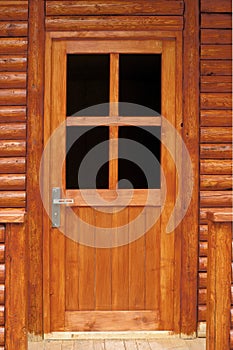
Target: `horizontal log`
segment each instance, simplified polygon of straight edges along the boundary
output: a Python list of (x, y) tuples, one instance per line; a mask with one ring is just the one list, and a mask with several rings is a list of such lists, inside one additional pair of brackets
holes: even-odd
[(25, 191), (0, 191), (0, 207), (4, 208), (8, 207), (13, 208), (23, 208), (25, 205), (26, 194)]
[(4, 326), (5, 322), (5, 306), (4, 305), (0, 305), (0, 326)]
[(206, 12), (227, 13), (227, 12), (231, 13), (232, 9), (231, 5), (231, 0), (219, 0), (215, 1), (211, 0), (201, 0), (201, 12)]
[(232, 200), (233, 196), (233, 192), (231, 191), (200, 191), (200, 206), (203, 207), (232, 207), (233, 202)]
[(202, 225), (208, 223), (208, 219), (207, 216), (212, 216), (212, 220), (215, 220), (215, 216), (217, 219), (217, 221), (223, 220), (223, 222), (227, 221), (232, 220), (232, 212), (231, 208), (216, 208), (211, 207), (207, 208), (200, 208), (200, 222)]
[(26, 186), (26, 175), (22, 174), (0, 174), (0, 190), (25, 190)]
[(142, 27), (145, 30), (151, 30), (155, 29), (162, 30), (183, 30), (183, 16), (133, 16), (129, 17), (125, 16), (91, 17), (64, 17), (47, 17), (46, 22), (46, 31), (67, 31), (106, 30), (141, 30)]
[(25, 88), (27, 84), (27, 77), (26, 73), (22, 72), (0, 72), (0, 88)]
[(17, 72), (21, 72), (19, 71), (25, 72), (27, 68), (27, 59), (26, 55), (15, 55), (12, 54), (8, 56), (4, 55), (0, 55), (0, 71), (9, 72), (7, 71)]
[(207, 306), (205, 305), (199, 305), (198, 308), (198, 319), (199, 323), (201, 321), (203, 321), (201, 322), (206, 321), (207, 311)]
[(4, 263), (5, 261), (5, 244), (0, 244), (0, 263)]
[(115, 1), (111, 0), (98, 1), (96, 0), (80, 1), (75, 1), (71, 1), (70, 0), (68, 4), (67, 1), (46, 1), (46, 16), (64, 16), (71, 15), (69, 16), (80, 15), (144, 15), (148, 14), (155, 15), (164, 15), (168, 14), (178, 15), (182, 15), (184, 10), (184, 6), (183, 1), (179, 0), (158, 0), (154, 1), (148, 0), (144, 0), (143, 2), (139, 0), (119, 0)]
[(231, 44), (232, 42), (232, 31), (228, 29), (202, 29), (201, 32), (201, 44)]
[(226, 93), (228, 92), (232, 92), (232, 77), (230, 76), (201, 76), (201, 80), (200, 89), (201, 92), (222, 92)]
[(208, 255), (208, 242), (206, 241), (202, 241), (200, 242), (199, 243), (199, 257), (207, 257)]
[(4, 284), (5, 282), (5, 264), (0, 264), (0, 284)]
[[(5, 22), (1, 21), (3, 22), (0, 22), (0, 37), (26, 37), (27, 35), (28, 30), (28, 26), (27, 22), (19, 22), (13, 21), (15, 22), (8, 22), (10, 21)], [(1, 9), (1, 5), (0, 7)], [(1, 14), (0, 16), (1, 18)]]
[[(200, 288), (198, 291), (198, 304), (201, 305), (206, 304), (207, 300), (207, 289), (205, 288)], [(231, 287), (231, 304), (233, 304), (233, 284)], [(233, 310), (233, 309), (231, 309), (231, 313)]]
[(0, 21), (5, 20), (13, 21), (18, 20), (27, 20), (28, 18), (28, 1), (21, 1), (23, 0), (17, 1), (9, 1), (1, 0), (0, 7)]
[(230, 45), (208, 45), (202, 44), (201, 47), (201, 55), (200, 53), (201, 59), (209, 59), (207, 60), (214, 59), (231, 59), (232, 57), (232, 46)]
[(7, 140), (0, 140), (0, 156), (3, 157), (3, 156), (8, 157), (12, 157), (12, 156), (16, 157), (25, 156), (26, 154), (26, 141)]
[[(9, 173), (16, 174), (25, 173), (26, 168), (25, 165), (26, 161), (24, 157), (19, 157), (11, 158), (7, 157), (5, 158), (0, 158), (0, 174), (11, 174)], [(1, 151), (0, 153), (1, 155)]]
[(200, 173), (204, 175), (205, 174), (213, 174), (211, 175), (226, 174), (224, 175), (232, 174), (232, 160), (224, 160), (226, 159), (220, 160), (210, 159), (200, 160)]
[(201, 15), (201, 28), (216, 29), (231, 29), (232, 23), (232, 18), (231, 14), (208, 14), (204, 13), (202, 14)]
[(200, 288), (206, 288), (207, 286), (207, 272), (199, 272), (198, 275), (198, 283)]
[(230, 332), (230, 350), (232, 350), (233, 348), (233, 329), (231, 329)]
[(4, 284), (0, 284), (0, 304), (3, 305), (5, 304), (5, 285)]
[(201, 93), (200, 96), (200, 105), (201, 109), (231, 109), (232, 107), (232, 94), (228, 93)]
[(218, 143), (220, 144), (201, 144), (200, 147), (200, 158), (203, 159), (232, 159), (232, 145), (228, 143), (229, 144), (222, 144)]
[(5, 327), (0, 327), (0, 346), (4, 346), (5, 344)]
[(3, 122), (25, 122), (26, 120), (26, 106), (0, 106), (0, 123)]
[(5, 226), (4, 225), (0, 225), (0, 243), (6, 242), (5, 241)]
[(203, 190), (210, 190), (214, 191), (219, 190), (232, 190), (233, 188), (233, 179), (232, 175), (201, 175), (200, 178), (200, 189)]
[(207, 301), (207, 289), (205, 288), (200, 288), (198, 291), (198, 305), (206, 305)]
[(207, 257), (199, 257), (199, 270), (200, 272), (204, 272), (207, 271)]
[(23, 53), (27, 53), (27, 39), (25, 38), (0, 38), (1, 55), (2, 54), (12, 54)]
[(26, 124), (24, 123), (0, 123), (0, 140), (2, 139), (6, 140), (8, 139), (15, 140), (26, 139)]
[(231, 76), (232, 68), (232, 62), (231, 60), (227, 60), (223, 59), (225, 60), (201, 60), (200, 64), (201, 74), (202, 75), (207, 75), (211, 76), (214, 75), (221, 76), (226, 75)]
[(199, 239), (202, 241), (207, 241), (208, 239), (208, 225), (200, 225), (199, 230)]
[(200, 134), (200, 142), (203, 143), (232, 143), (232, 128), (230, 127), (201, 127)]
[(231, 126), (232, 124), (232, 111), (230, 110), (201, 110), (200, 112), (201, 122), (201, 126)]
[(0, 222), (5, 223), (24, 223), (25, 221), (25, 208), (0, 208)]
[(26, 105), (26, 89), (0, 89), (0, 105)]

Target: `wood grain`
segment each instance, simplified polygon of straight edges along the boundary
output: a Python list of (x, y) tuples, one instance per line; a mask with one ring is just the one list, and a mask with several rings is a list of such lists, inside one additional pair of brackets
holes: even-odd
[(4, 158), (0, 158), (0, 173), (3, 174), (11, 174), (9, 173), (16, 174), (20, 174), (25, 173), (25, 167), (26, 161), (24, 157), (16, 157), (14, 158), (10, 157), (6, 157)]
[(144, 15), (148, 14), (159, 15), (167, 15), (171, 14), (176, 15), (182, 15), (184, 6), (183, 1), (179, 0), (159, 0), (155, 2), (150, 0), (146, 0), (142, 2), (137, 0), (129, 1), (131, 0), (118, 0), (113, 2), (112, 0), (105, 0), (100, 2), (95, 0), (89, 0), (88, 3), (85, 1), (70, 1), (67, 7), (67, 1), (47, 1), (46, 6), (46, 16), (83, 15)]
[[(2, 157), (18, 157), (25, 156), (26, 154), (26, 143), (25, 141), (9, 140), (0, 140), (0, 153)], [(7, 162), (8, 160), (6, 159), (5, 161)], [(20, 158), (19, 161), (20, 163)], [(1, 160), (0, 162), (1, 164)]]
[(200, 112), (201, 122), (201, 126), (221, 126), (223, 127), (232, 125), (232, 111), (230, 110), (201, 110)]
[(25, 72), (27, 68), (27, 58), (25, 54), (23, 55), (16, 55), (12, 53), (10, 56), (0, 54), (0, 71), (9, 71), (18, 72), (22, 71)]
[[(25, 350), (27, 346), (27, 335), (25, 331), (27, 327), (27, 260), (25, 259), (26, 253), (26, 234), (24, 225), (12, 224), (7, 225), (6, 238), (6, 286), (8, 287), (8, 291), (6, 294), (6, 343), (8, 348), (16, 348), (20, 350)], [(9, 288), (9, 286), (14, 286), (14, 288)]]
[(200, 142), (205, 143), (232, 143), (232, 128), (228, 127), (201, 127), (200, 130)]
[(8, 139), (13, 140), (25, 140), (26, 138), (26, 124), (24, 123), (1, 123), (0, 126), (0, 141), (1, 139), (6, 140)]
[(26, 89), (0, 89), (0, 105), (26, 105)]
[[(17, 21), (12, 22), (6, 21), (7, 22), (1, 21), (0, 24), (0, 36), (3, 37), (25, 37), (27, 36), (28, 28), (28, 24), (25, 20), (25, 22), (15, 22)], [(1, 11), (1, 7), (0, 5), (0, 9)]]
[(228, 190), (228, 191), (233, 189), (233, 177), (230, 175), (201, 175), (200, 178), (200, 189), (203, 190)]
[[(44, 2), (39, 0), (29, 1), (29, 21), (30, 25), (28, 34), (30, 38), (28, 49), (28, 89), (27, 93), (28, 101), (28, 114), (27, 131), (29, 136), (27, 146), (27, 174), (30, 174), (27, 179), (27, 208), (28, 212), (27, 216), (28, 248), (28, 258), (30, 262), (28, 274), (29, 281), (28, 316), (28, 332), (37, 336), (42, 334), (43, 325), (42, 314), (43, 310), (42, 303), (42, 254), (41, 247), (43, 246), (42, 231), (42, 209), (39, 185), (39, 170), (42, 151), (43, 127), (43, 105), (44, 83)], [(25, 43), (25, 49), (28, 48)]]
[(26, 120), (26, 107), (22, 106), (0, 106), (0, 122), (25, 122)]
[(232, 157), (232, 149), (231, 144), (224, 144), (218, 143), (220, 144), (201, 144), (200, 147), (200, 158), (205, 159), (231, 159)]
[(231, 29), (232, 23), (232, 18), (231, 14), (207, 14), (203, 13), (202, 15), (201, 13), (201, 28), (218, 29)]
[(232, 77), (230, 76), (202, 76), (201, 79), (201, 86), (200, 88), (201, 92), (217, 92), (215, 91), (222, 92), (232, 92)]
[(28, 18), (28, 1), (21, 1), (23, 0), (15, 1), (8, 1), (2, 0), (0, 4), (0, 20), (14, 21), (21, 20), (27, 20)]
[(227, 175), (228, 174), (232, 174), (232, 160), (228, 160), (222, 159), (224, 160), (212, 159), (202, 159), (200, 163), (200, 174), (214, 174), (218, 175), (219, 174), (223, 174)]
[(2, 54), (12, 54), (14, 55), (20, 53), (26, 53), (27, 51), (27, 45), (28, 43), (26, 38), (0, 38), (1, 55)]
[(208, 45), (202, 44), (201, 47), (201, 54), (200, 52), (201, 59), (231, 59), (232, 55), (231, 45)]
[(231, 60), (225, 59), (225, 58), (221, 60), (216, 59), (216, 60), (203, 59), (200, 63), (201, 75), (205, 75), (212, 76), (216, 75), (219, 76), (226, 75), (231, 76), (232, 67), (232, 63)]
[(76, 16), (77, 17), (47, 17), (46, 22), (46, 31), (75, 31), (79, 30), (83, 31), (88, 30), (139, 30), (139, 28), (143, 28), (145, 30), (152, 30), (156, 29), (163, 30), (181, 30), (183, 27), (183, 18), (180, 16), (136, 16), (128, 17), (130, 16), (125, 16), (91, 17), (85, 16), (85, 18)]
[(231, 30), (227, 29), (202, 29), (201, 32), (201, 44), (231, 44), (232, 42), (232, 34)]
[(201, 191), (200, 194), (200, 203), (201, 207), (231, 207), (232, 205), (232, 191)]
[(144, 330), (153, 330), (158, 328), (158, 313), (154, 311), (139, 310), (141, 311), (96, 311), (90, 312), (86, 311), (78, 312), (66, 312), (66, 331), (70, 331), (74, 330), (79, 331), (113, 331)]
[(207, 350), (229, 348), (230, 320), (231, 296), (231, 268), (232, 254), (231, 250), (232, 238), (232, 228), (231, 223), (214, 223), (209, 221), (209, 237), (208, 241), (209, 247), (208, 277), (207, 296)]
[(199, 237), (200, 241), (207, 241), (208, 239), (208, 225), (200, 225), (199, 228), (200, 226)]
[(214, 0), (216, 1), (208, 0), (202, 0), (201, 3), (201, 12), (208, 12), (215, 13), (213, 12), (220, 13), (227, 13), (227, 12), (231, 13), (232, 9), (232, 5), (230, 0)]
[(26, 175), (22, 174), (0, 174), (0, 190), (25, 190), (26, 184)]
[(24, 223), (25, 221), (25, 209), (23, 208), (1, 208), (0, 211), (0, 219), (1, 223)]
[(201, 93), (200, 96), (200, 107), (203, 109), (231, 109), (232, 107), (232, 95), (229, 93)]
[(21, 208), (25, 207), (25, 203), (26, 195), (25, 191), (0, 191), (0, 207), (3, 207), (8, 208), (6, 207), (14, 208), (16, 207)]
[(0, 87), (3, 88), (25, 88), (26, 86), (26, 73), (14, 72), (0, 72)]
[[(181, 246), (182, 258), (181, 291), (181, 334), (193, 336), (196, 331), (197, 309), (197, 280), (193, 277), (197, 275), (197, 267), (198, 227), (199, 203), (198, 205), (199, 189), (199, 157), (197, 152), (199, 141), (199, 27), (199, 5), (197, 1), (187, 0), (185, 3), (185, 23), (183, 55), (183, 74), (184, 78), (183, 89), (184, 93), (183, 98), (183, 111), (186, 121), (184, 124), (182, 136), (190, 154), (194, 173), (194, 181), (193, 194), (190, 206), (182, 223), (182, 241)], [(188, 180), (186, 176), (188, 169), (185, 168), (188, 164), (182, 164), (184, 177), (182, 179), (182, 185), (184, 189)], [(183, 191), (185, 196), (187, 191)], [(193, 229), (190, 231), (190, 226)]]

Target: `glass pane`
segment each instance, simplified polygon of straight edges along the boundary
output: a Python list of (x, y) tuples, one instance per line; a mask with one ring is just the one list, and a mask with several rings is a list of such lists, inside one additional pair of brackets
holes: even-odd
[[(119, 156), (118, 171), (119, 187), (120, 189), (132, 187), (136, 189), (153, 189), (160, 188), (160, 160), (161, 146), (160, 139), (161, 127), (153, 127), (145, 126), (141, 127), (129, 126), (124, 126), (119, 128), (119, 150), (118, 148)], [(122, 180), (127, 180), (127, 182)]]
[[(87, 54), (73, 55), (67, 55), (67, 117), (75, 114), (80, 115), (98, 115), (103, 116), (108, 115), (109, 90), (110, 60), (109, 55), (93, 54)], [(99, 108), (95, 108), (87, 111), (81, 112), (83, 109), (88, 108), (94, 105), (102, 104), (103, 103), (107, 104)]]
[(107, 189), (109, 182), (109, 167), (108, 163), (109, 157), (109, 147), (108, 143), (109, 137), (109, 128), (104, 126), (98, 127), (83, 127), (79, 126), (75, 127), (67, 127), (67, 135), (66, 148), (67, 152), (66, 161), (66, 189)]
[(151, 115), (161, 115), (161, 55), (145, 54), (120, 54), (120, 83), (119, 90), (120, 102), (125, 102), (145, 106), (141, 108), (124, 104), (120, 105), (120, 115), (124, 116), (142, 115), (146, 116)]

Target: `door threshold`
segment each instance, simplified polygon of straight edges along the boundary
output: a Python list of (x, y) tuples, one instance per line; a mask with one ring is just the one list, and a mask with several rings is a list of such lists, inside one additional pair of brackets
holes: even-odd
[(120, 339), (124, 340), (131, 339), (160, 339), (169, 337), (170, 338), (180, 338), (180, 334), (175, 334), (171, 331), (109, 331), (105, 332), (99, 331), (101, 332), (55, 332), (44, 334), (44, 339), (47, 340), (94, 340), (111, 339), (115, 340), (116, 339)]

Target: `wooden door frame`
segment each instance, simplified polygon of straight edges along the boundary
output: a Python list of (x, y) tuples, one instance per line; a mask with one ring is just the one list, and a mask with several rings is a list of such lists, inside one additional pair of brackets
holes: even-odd
[[(44, 140), (46, 144), (54, 130), (65, 121), (66, 72), (66, 55), (79, 52), (104, 53), (117, 52), (128, 53), (153, 53), (162, 55), (162, 113), (181, 135), (182, 113), (182, 32), (141, 31), (123, 32), (112, 31), (110, 38), (108, 32), (102, 31), (94, 32), (70, 32), (62, 33), (54, 32), (46, 34), (45, 105), (44, 111), (45, 115)], [(176, 165), (172, 162), (166, 175), (166, 166), (162, 167), (166, 178), (175, 179), (167, 183), (167, 195), (166, 204), (161, 216), (162, 241), (161, 250), (165, 259), (174, 258), (174, 266), (166, 271), (161, 268), (161, 278), (163, 282), (163, 288), (167, 290), (173, 290), (172, 297), (161, 293), (161, 302), (163, 306), (164, 314), (161, 318), (161, 327), (172, 322), (171, 330), (180, 334), (180, 274), (181, 238), (180, 227), (176, 228), (172, 235), (166, 235), (167, 222), (177, 198), (174, 189), (179, 182), (175, 169)], [(44, 220), (44, 274), (44, 331), (47, 338), (62, 337), (62, 325), (65, 321), (58, 315), (66, 314), (62, 300), (63, 292), (59, 290), (57, 296), (60, 302), (56, 303), (55, 311), (51, 311), (50, 290), (58, 290), (58, 288), (50, 287), (50, 273), (49, 269), (53, 270), (50, 257), (53, 250), (50, 249), (50, 221), (45, 213)], [(166, 147), (176, 150), (176, 142), (173, 136), (169, 137), (170, 130), (164, 131), (166, 127), (162, 120), (162, 131), (166, 136), (167, 143), (165, 148), (162, 144), (162, 157), (167, 165), (170, 159)], [(76, 205), (78, 201), (79, 206), (83, 206), (77, 191), (68, 191), (64, 194), (66, 198), (73, 197)], [(51, 321), (55, 313), (59, 326), (60, 334), (51, 331)], [(61, 241), (60, 247), (58, 242), (55, 250), (60, 252), (59, 256), (62, 256), (62, 248), (65, 242)], [(130, 206), (143, 205), (145, 201), (140, 204), (136, 194), (136, 202), (132, 201)], [(54, 177), (52, 186), (64, 187), (62, 183), (58, 184)], [(172, 308), (175, 317), (165, 317)], [(45, 189), (46, 195), (51, 190), (48, 183)], [(59, 150), (59, 158), (63, 158), (63, 150)], [(65, 140), (63, 145), (59, 143), (61, 148), (65, 150)], [(101, 192), (109, 194), (111, 190), (109, 189)], [(170, 284), (173, 280), (177, 281), (177, 285)], [(170, 244), (176, 248), (170, 251)], [(91, 117), (88, 117), (86, 123), (90, 122)], [(60, 261), (57, 256), (56, 260), (58, 265)], [(59, 285), (65, 280), (63, 276)], [(53, 172), (51, 167), (50, 172), (51, 177)], [(55, 160), (56, 166), (60, 162)], [(98, 125), (96, 119), (94, 125)], [(178, 153), (176, 159), (180, 159)], [(53, 291), (53, 297), (57, 294)], [(58, 268), (62, 269), (62, 264)], [(44, 177), (49, 178), (49, 175)]]
[[(40, 0), (34, 0), (29, 3), (29, 37), (28, 90), (28, 121), (27, 172), (28, 176), (27, 181), (27, 230), (28, 238), (27, 242), (28, 260), (28, 290), (29, 294), (28, 311), (28, 332), (31, 339), (38, 339), (42, 337), (43, 331), (43, 309), (42, 286), (43, 270), (42, 247), (42, 206), (39, 193), (39, 175), (40, 156), (43, 150), (43, 101), (44, 79), (44, 35), (45, 27), (44, 2)], [(181, 304), (176, 306), (181, 310), (181, 334), (185, 337), (192, 337), (196, 335), (197, 321), (197, 290), (198, 240), (199, 198), (198, 194), (199, 180), (199, 93), (199, 3), (192, 0), (185, 0), (185, 28), (183, 34), (183, 85), (184, 89), (183, 108), (184, 122), (182, 126), (182, 134), (192, 159), (194, 175), (194, 191), (190, 207), (182, 223), (182, 267)], [(184, 177), (184, 183), (188, 180)]]

